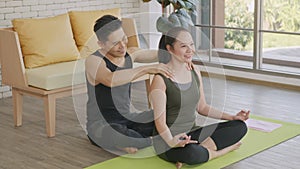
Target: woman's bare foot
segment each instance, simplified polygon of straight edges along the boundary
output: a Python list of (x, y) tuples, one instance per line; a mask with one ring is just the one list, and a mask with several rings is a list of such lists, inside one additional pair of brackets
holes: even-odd
[(137, 148), (133, 147), (124, 147), (126, 148), (121, 148), (121, 150), (126, 152), (130, 154), (134, 154), (139, 150)]
[(238, 142), (232, 145), (223, 149), (223, 150), (226, 149), (227, 153), (228, 152), (238, 149), (241, 145), (243, 143), (240, 142)]
[(238, 149), (241, 145), (242, 143), (240, 142), (238, 142), (234, 144), (223, 149), (217, 151), (208, 149), (209, 153), (209, 160), (216, 158), (220, 156), (222, 156), (234, 150)]
[(183, 166), (183, 163), (180, 162), (176, 162), (176, 168), (179, 169)]
[(200, 143), (200, 145), (208, 149), (213, 150), (217, 150), (217, 148), (215, 142), (210, 138), (212, 137), (209, 137), (207, 138), (203, 141)]
[(221, 155), (222, 155), (226, 154), (237, 149), (241, 146), (242, 143), (240, 142), (238, 142), (234, 144), (225, 148), (218, 151), (219, 153), (220, 151)]

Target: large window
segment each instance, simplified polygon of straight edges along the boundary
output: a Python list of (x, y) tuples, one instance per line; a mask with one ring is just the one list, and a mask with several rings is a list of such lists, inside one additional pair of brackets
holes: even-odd
[[(237, 67), (264, 72), (269, 72), (296, 75), (300, 75), (300, 0), (201, 0), (199, 6), (195, 33), (197, 49), (199, 49), (199, 54), (202, 62), (225, 65), (229, 67)], [(195, 60), (200, 59), (195, 57)]]

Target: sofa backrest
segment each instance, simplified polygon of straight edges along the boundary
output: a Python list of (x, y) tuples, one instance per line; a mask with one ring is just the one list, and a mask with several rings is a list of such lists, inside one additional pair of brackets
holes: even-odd
[[(86, 11), (71, 11), (66, 14), (59, 15), (52, 17), (37, 19), (14, 19), (12, 22), (14, 27), (13, 28), (18, 34), (24, 60), (25, 68), (33, 68), (56, 63), (70, 61), (87, 57), (98, 49), (97, 39), (93, 31), (93, 26), (96, 20), (103, 15), (110, 14), (115, 16), (121, 18), (121, 11), (118, 7), (113, 9)], [(135, 22), (133, 19), (126, 18), (122, 18), (123, 24), (123, 28), (129, 39), (128, 47), (139, 47), (137, 32)]]

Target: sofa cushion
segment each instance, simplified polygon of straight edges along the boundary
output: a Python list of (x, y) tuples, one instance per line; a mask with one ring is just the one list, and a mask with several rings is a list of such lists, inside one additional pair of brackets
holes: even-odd
[(85, 59), (79, 59), (79, 60), (67, 62), (59, 63), (31, 69), (26, 69), (26, 74), (28, 85), (39, 88), (49, 90), (66, 87), (72, 86), (73, 85), (85, 83)]
[(83, 46), (79, 52), (80, 52), (80, 56), (81, 58), (85, 58), (92, 54), (97, 50), (99, 49), (98, 43), (97, 42), (98, 40), (96, 35), (94, 33), (87, 41), (84, 46)]
[(76, 60), (79, 56), (79, 52), (75, 43), (69, 18), (68, 14), (64, 14), (53, 17), (38, 19), (16, 19), (12, 20), (12, 22), (14, 29), (18, 34), (24, 58), (25, 66), (27, 68), (32, 68), (51, 64), (60, 62)]
[(109, 14), (115, 16), (119, 18), (121, 17), (121, 9), (119, 8), (114, 8), (112, 9), (103, 10), (83, 11), (70, 11), (69, 14), (73, 31), (74, 37), (79, 50), (81, 54), (81, 57), (85, 57), (94, 52), (98, 49), (97, 40), (96, 36), (94, 35), (93, 28), (96, 20), (101, 17)]

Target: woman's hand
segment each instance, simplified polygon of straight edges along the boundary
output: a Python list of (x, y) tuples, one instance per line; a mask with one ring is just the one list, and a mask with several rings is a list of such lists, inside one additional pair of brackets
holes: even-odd
[(173, 148), (176, 147), (185, 147), (186, 144), (198, 143), (199, 142), (195, 140), (191, 140), (191, 136), (187, 136), (186, 133), (182, 133), (180, 134), (179, 134), (173, 137), (173, 139), (168, 142), (168, 145)]
[(233, 120), (240, 120), (245, 121), (249, 118), (250, 110), (246, 111), (247, 110), (242, 110), (239, 112), (234, 116), (233, 115)]

